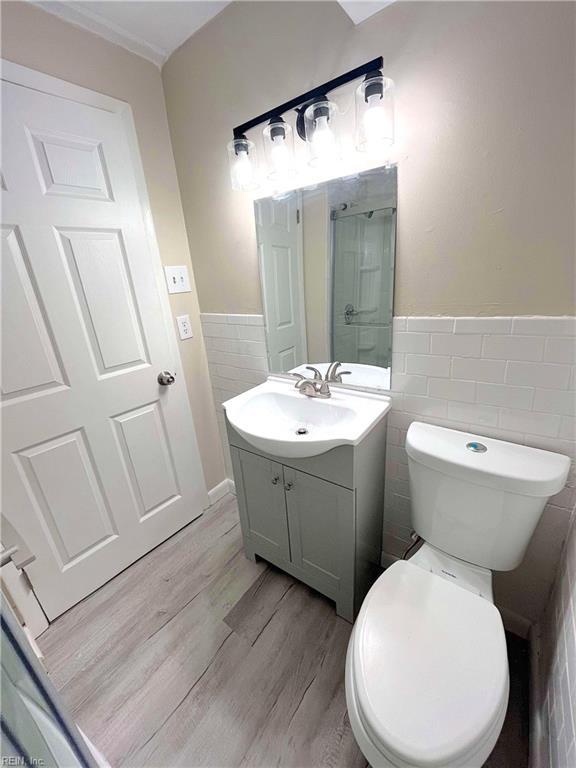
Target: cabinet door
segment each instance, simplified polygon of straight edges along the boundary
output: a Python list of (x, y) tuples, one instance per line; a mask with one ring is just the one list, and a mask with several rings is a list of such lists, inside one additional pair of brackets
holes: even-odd
[(352, 621), (353, 605), (355, 525), (354, 491), (289, 468), (284, 467), (284, 475), (289, 526), (292, 563), (301, 571), (303, 580), (336, 601), (338, 613)]
[(282, 465), (243, 450), (231, 448), (231, 453), (246, 554), (253, 559), (255, 552), (277, 563), (289, 561), (290, 555), (286, 506), (283, 482), (283, 470)]

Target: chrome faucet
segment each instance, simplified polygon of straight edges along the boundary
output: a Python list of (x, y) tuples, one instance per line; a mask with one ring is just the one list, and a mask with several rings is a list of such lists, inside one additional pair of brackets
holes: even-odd
[(313, 379), (310, 379), (300, 374), (292, 374), (298, 379), (295, 386), (301, 393), (309, 397), (331, 398), (330, 383), (342, 383), (342, 375), (349, 375), (352, 371), (338, 371), (342, 364), (336, 361), (329, 365), (324, 378), (318, 369), (312, 366), (306, 366), (306, 369), (313, 372)]
[(333, 383), (342, 383), (342, 375), (349, 375), (353, 372), (349, 371), (337, 371), (342, 365), (341, 363), (336, 361), (331, 363), (328, 368), (325, 377), (325, 381)]
[(301, 393), (309, 397), (322, 398), (330, 398), (331, 394), (327, 379), (323, 380), (321, 373), (315, 368), (311, 366), (306, 366), (306, 369), (312, 371), (314, 375), (312, 380), (300, 374), (293, 374), (298, 379), (295, 386)]

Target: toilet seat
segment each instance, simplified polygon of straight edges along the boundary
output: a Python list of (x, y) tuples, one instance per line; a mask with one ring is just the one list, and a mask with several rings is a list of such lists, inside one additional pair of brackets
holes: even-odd
[(406, 561), (399, 561), (390, 567), (376, 582), (366, 597), (353, 631), (348, 652), (346, 685), (350, 720), (357, 739), (374, 768), (381, 766), (447, 768), (451, 766), (481, 766), (490, 753), (499, 735), (506, 711), (509, 685), (505, 635), (499, 612), (491, 602)]

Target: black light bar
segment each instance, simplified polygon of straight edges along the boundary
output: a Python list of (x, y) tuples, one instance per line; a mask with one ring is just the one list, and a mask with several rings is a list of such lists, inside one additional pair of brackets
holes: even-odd
[(323, 98), (330, 92), (354, 80), (383, 68), (383, 57), (380, 56), (333, 79), (254, 118), (234, 128), (233, 133), (235, 139), (241, 139), (246, 132), (258, 125), (280, 116), (290, 110)]

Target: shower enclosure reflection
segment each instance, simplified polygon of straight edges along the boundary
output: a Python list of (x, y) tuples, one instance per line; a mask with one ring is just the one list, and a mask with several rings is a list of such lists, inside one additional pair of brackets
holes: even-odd
[(255, 201), (255, 211), (261, 283), (270, 371), (277, 373), (302, 372), (309, 363), (323, 371), (330, 361), (339, 360), (352, 373), (344, 378), (347, 385), (389, 389), (390, 383), (396, 218), (396, 168), (379, 168), (348, 178), (330, 181), (312, 188), (297, 190), (280, 199), (268, 198)]

